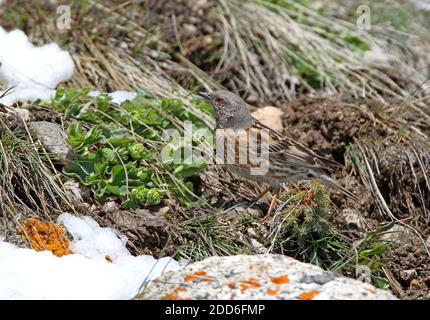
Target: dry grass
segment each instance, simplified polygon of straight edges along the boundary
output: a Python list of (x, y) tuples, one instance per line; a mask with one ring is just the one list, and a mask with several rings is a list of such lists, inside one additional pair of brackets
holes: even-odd
[(0, 117), (0, 134), (1, 138), (0, 145), (0, 211), (2, 215), (4, 230), (1, 231), (6, 237), (15, 236), (17, 231), (14, 227), (24, 229), (22, 224), (25, 219), (31, 216), (36, 216), (53, 223), (57, 214), (66, 210), (74, 210), (63, 189), (60, 174), (56, 170), (54, 164), (50, 161), (47, 153), (41, 150), (37, 143), (32, 140), (25, 125), (14, 130), (9, 129), (10, 123), (6, 123)]
[[(377, 211), (385, 221), (394, 221), (410, 228), (423, 240), (419, 225), (430, 220), (428, 197), (430, 190), (428, 163), (430, 113), (428, 106), (428, 86), (421, 70), (422, 64), (410, 64), (399, 43), (389, 44), (387, 40), (393, 39), (393, 29), (380, 26), (370, 34), (357, 32), (355, 24), (328, 16), (305, 7), (294, 1), (284, 0), (282, 5), (264, 0), (213, 0), (214, 7), (207, 19), (208, 24), (220, 26), (222, 46), (220, 52), (213, 52), (220, 57), (211, 71), (205, 72), (184, 54), (187, 48), (174, 15), (170, 20), (175, 27), (176, 49), (162, 38), (141, 26), (140, 22), (144, 15), (144, 4), (125, 1), (115, 4), (98, 1), (77, 1), (72, 3), (72, 25), (80, 27), (60, 33), (55, 26), (55, 8), (44, 1), (33, 4), (20, 0), (8, 1), (0, 19), (4, 23), (23, 29), (37, 45), (55, 41), (71, 53), (76, 69), (74, 77), (64, 86), (78, 88), (86, 87), (103, 92), (122, 90), (146, 92), (156, 97), (177, 98), (210, 127), (214, 126), (213, 119), (195, 108), (189, 101), (189, 96), (197, 89), (213, 90), (223, 88), (217, 75), (227, 73), (228, 79), (222, 83), (250, 100), (280, 105), (303, 95), (330, 95), (339, 93), (352, 98), (371, 98), (380, 102), (384, 112), (372, 110), (364, 104), (354, 102), (344, 107), (362, 110), (380, 126), (386, 128), (405, 145), (406, 164), (418, 203), (419, 210), (411, 211), (409, 220), (395, 215), (378, 181), (380, 162), (372, 140), (355, 140), (352, 154), (355, 174), (371, 195)], [(70, 206), (61, 185), (60, 175), (47, 156), (34, 145), (30, 148), (25, 147), (31, 139), (25, 130), (14, 132), (1, 122), (2, 138), (0, 144), (1, 169), (0, 204), (3, 219), (20, 226), (22, 217), (33, 215), (52, 221), (52, 215)], [(249, 249), (249, 239), (233, 239), (232, 234), (240, 228), (239, 222), (231, 226), (220, 218), (228, 211), (223, 209), (213, 210), (210, 199), (251, 199), (258, 191), (259, 186), (233, 180), (229, 174), (213, 169), (201, 174), (205, 207), (184, 212), (178, 207), (185, 221), (172, 232), (183, 244), (192, 240), (180, 253), (183, 257), (202, 258), (212, 254), (232, 254)], [(267, 249), (272, 250), (279, 239), (280, 226), (288, 220), (296, 208), (286, 200), (282, 202), (276, 213), (274, 222), (281, 221), (278, 227), (272, 226)], [(365, 58), (373, 48), (380, 48), (388, 60), (382, 64)], [(354, 251), (337, 265), (347, 264), (358, 255)], [(179, 128), (183, 127), (181, 121), (166, 115)], [(415, 147), (414, 140), (428, 150), (424, 153)], [(404, 184), (398, 177), (393, 177), (395, 183)], [(427, 45), (424, 40), (422, 50), (426, 52)], [(192, 217), (197, 213), (203, 213), (203, 217)], [(28, 195), (28, 199), (23, 199), (22, 194)]]

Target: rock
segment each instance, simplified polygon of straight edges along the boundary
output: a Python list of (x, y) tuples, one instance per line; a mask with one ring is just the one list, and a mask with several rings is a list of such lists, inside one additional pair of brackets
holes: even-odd
[(229, 299), (294, 299), (298, 300), (321, 299), (382, 299), (395, 300), (396, 298), (392, 293), (378, 289), (369, 284), (340, 276), (325, 271), (314, 265), (300, 262), (292, 258), (281, 255), (262, 254), (253, 256), (241, 255), (225, 257), (211, 257), (202, 261), (193, 263), (178, 271), (165, 273), (160, 277), (149, 284), (142, 292), (137, 295), (136, 299), (202, 299), (206, 300)]
[(256, 219), (262, 218), (265, 214), (257, 207), (250, 207), (247, 205), (240, 205), (231, 209), (226, 212), (224, 217), (228, 219), (234, 219), (238, 217), (238, 216), (242, 214), (246, 214)]
[(160, 227), (164, 227), (168, 225), (168, 223), (164, 217), (164, 215), (169, 210), (168, 206), (166, 212), (166, 207), (165, 207), (156, 212), (152, 212), (147, 209), (138, 209), (132, 212), (125, 210), (121, 210), (118, 204), (113, 201), (109, 201), (111, 202), (106, 202), (103, 206), (103, 210), (109, 217), (114, 223), (117, 228), (125, 228), (129, 230), (141, 231), (145, 231), (147, 226), (148, 227), (156, 228)]
[(404, 270), (400, 271), (400, 275), (401, 279), (407, 282), (409, 282), (417, 277), (417, 271), (414, 269), (410, 269), (412, 270)]
[(258, 219), (264, 217), (264, 214), (261, 209), (257, 208), (248, 208), (246, 211), (250, 216), (256, 219)]
[(255, 118), (260, 121), (265, 125), (270, 128), (279, 132), (283, 132), (283, 127), (282, 120), (283, 112), (279, 109), (275, 107), (269, 106), (265, 106), (267, 107), (260, 108), (253, 112), (252, 115)]
[(263, 254), (267, 252), (269, 250), (266, 247), (255, 239), (254, 238), (250, 238), (250, 241), (251, 245), (255, 251), (255, 252), (259, 254)]
[(383, 240), (391, 242), (398, 245), (405, 243), (413, 243), (421, 240), (419, 238), (411, 229), (399, 224), (395, 224), (380, 238)]
[(211, 36), (207, 35), (203, 37), (202, 42), (202, 43), (204, 47), (209, 47), (211, 46), (213, 42), (213, 38)]
[(70, 147), (65, 140), (66, 136), (62, 128), (57, 124), (45, 121), (36, 121), (34, 122), (29, 122), (28, 125), (30, 132), (43, 144), (47, 151), (52, 154), (57, 156), (61, 160), (67, 159), (71, 151)]
[(72, 179), (66, 181), (63, 185), (64, 190), (66, 194), (74, 206), (81, 209), (87, 209), (89, 208), (89, 204), (85, 203), (83, 193), (84, 195), (84, 193), (80, 186), (78, 182)]
[(27, 122), (30, 118), (30, 112), (28, 110), (19, 108), (14, 108), (13, 111), (15, 115), (16, 116), (20, 119), (21, 119), (25, 122)]
[(253, 94), (249, 94), (246, 98), (246, 102), (252, 104), (254, 104), (258, 102), (258, 98), (257, 96)]
[(113, 214), (117, 213), (120, 209), (118, 204), (114, 201), (109, 201), (105, 202), (102, 208), (105, 213), (108, 214)]
[(250, 236), (252, 238), (257, 239), (258, 236), (255, 230), (256, 229), (250, 228), (248, 228), (247, 231), (248, 236)]
[(198, 31), (197, 27), (195, 25), (189, 24), (184, 24), (183, 27), (184, 31), (187, 36), (191, 36), (190, 37), (195, 35)]
[(163, 207), (157, 212), (152, 212), (147, 209), (138, 209), (135, 211), (137, 216), (141, 219), (142, 219), (144, 225), (148, 227), (164, 227), (168, 225), (168, 223), (164, 217), (165, 214), (169, 211), (169, 207)]
[(348, 208), (343, 210), (342, 211), (341, 216), (342, 216), (349, 227), (357, 229), (364, 229), (365, 225), (365, 220), (360, 214), (358, 211)]

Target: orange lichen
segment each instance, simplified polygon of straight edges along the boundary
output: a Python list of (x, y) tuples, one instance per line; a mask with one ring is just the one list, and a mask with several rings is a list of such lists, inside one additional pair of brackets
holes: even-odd
[(275, 284), (285, 284), (289, 282), (289, 280), (288, 276), (284, 275), (283, 276), (275, 277), (270, 277), (271, 282)]
[(256, 288), (260, 287), (260, 285), (259, 281), (255, 278), (250, 278), (249, 280), (245, 280), (241, 281), (239, 285), (241, 289), (241, 291), (244, 291), (250, 288)]
[(173, 292), (165, 294), (163, 297), (164, 299), (177, 300), (191, 300), (191, 298), (184, 298), (178, 297), (178, 295), (181, 291), (182, 292), (186, 291), (186, 288), (182, 287), (178, 287), (180, 288), (176, 288)]
[(212, 281), (214, 277), (207, 275), (208, 274), (204, 271), (197, 271), (189, 274), (184, 277), (185, 282), (189, 282), (194, 280), (198, 278), (201, 279), (203, 280), (201, 281)]
[(299, 295), (299, 299), (302, 300), (311, 300), (317, 295), (321, 292), (317, 290), (313, 290), (313, 291), (304, 292)]
[(233, 289), (237, 287), (237, 284), (232, 282), (233, 283), (228, 283), (227, 286), (232, 289)]
[(175, 293), (168, 293), (162, 296), (164, 297), (162, 298), (166, 299), (173, 300), (177, 299), (177, 294)]
[(372, 288), (365, 288), (365, 290), (373, 294), (376, 293), (376, 289)]
[(19, 229), (18, 231), (22, 238), (26, 240), (28, 239), (31, 243), (32, 248), (37, 251), (49, 250), (55, 255), (60, 257), (66, 255), (73, 253), (69, 247), (70, 241), (65, 237), (64, 233), (65, 231), (63, 227), (57, 224), (51, 223), (47, 223), (38, 219), (34, 218), (28, 218), (24, 223), (23, 228)]
[(279, 294), (277, 293), (281, 290), (279, 288), (273, 289), (269, 289), (271, 288), (267, 289), (266, 294), (269, 295), (274, 295)]
[(267, 271), (269, 269), (267, 265), (265, 265), (258, 263), (253, 263), (249, 265), (249, 269), (253, 270), (258, 269), (264, 269), (262, 270)]
[(243, 280), (238, 283), (234, 283), (234, 282), (227, 283), (227, 285), (230, 289), (234, 289), (238, 287), (240, 287), (240, 288), (242, 292), (248, 289), (252, 288), (256, 288), (260, 287), (260, 283), (258, 280), (258, 279), (252, 277), (247, 280)]

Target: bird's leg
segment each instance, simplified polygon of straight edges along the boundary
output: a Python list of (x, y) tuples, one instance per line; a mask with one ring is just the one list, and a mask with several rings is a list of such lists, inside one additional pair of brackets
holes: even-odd
[(256, 197), (252, 200), (253, 205), (255, 203), (256, 203), (265, 195), (270, 191), (272, 190), (272, 187), (270, 186), (267, 188)]
[(275, 206), (276, 202), (279, 192), (280, 191), (276, 191), (273, 196), (267, 213), (265, 217), (263, 218), (262, 222), (264, 222), (268, 220), (271, 216), (271, 214)]

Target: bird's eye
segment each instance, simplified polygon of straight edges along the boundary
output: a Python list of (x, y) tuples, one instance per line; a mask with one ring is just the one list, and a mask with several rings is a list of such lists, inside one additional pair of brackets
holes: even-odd
[(217, 97), (214, 99), (214, 103), (218, 105), (219, 105), (223, 104), (224, 100), (221, 98)]

